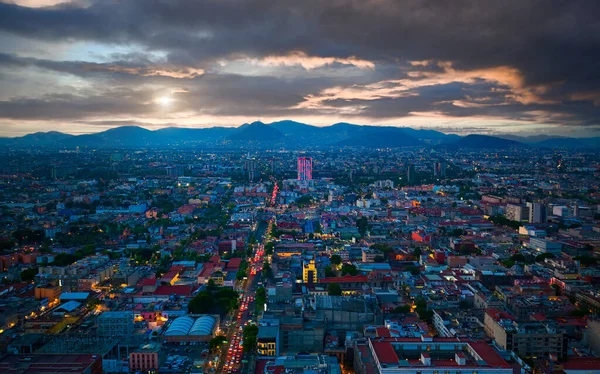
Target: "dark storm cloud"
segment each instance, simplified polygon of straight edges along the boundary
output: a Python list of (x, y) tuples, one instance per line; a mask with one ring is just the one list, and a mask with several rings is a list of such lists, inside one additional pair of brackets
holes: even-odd
[[(253, 77), (223, 74), (215, 75), (208, 74), (195, 80), (185, 88), (171, 94), (175, 101), (169, 111), (189, 111), (200, 114), (236, 116), (236, 115), (261, 116), (267, 114), (283, 115), (290, 114), (308, 114), (308, 110), (292, 110), (288, 108), (296, 105), (303, 101), (303, 95), (314, 89), (323, 89), (330, 83), (319, 79), (282, 79), (265, 76)], [(88, 96), (64, 95), (48, 95), (39, 99), (17, 98), (7, 101), (0, 101), (0, 118), (21, 119), (73, 119), (94, 116), (110, 116), (116, 114), (139, 115), (150, 116), (154, 114), (165, 114), (164, 110), (155, 104), (156, 99), (165, 94), (165, 90), (146, 88), (129, 89), (122, 86), (108, 90), (101, 90)]]
[(140, 98), (145, 97), (150, 101), (150, 94), (124, 89), (115, 89), (100, 95), (80, 96), (64, 94), (60, 95), (56, 94), (34, 99), (28, 98), (17, 98), (6, 101), (0, 101), (0, 118), (32, 120), (69, 120), (89, 116), (110, 116), (116, 113), (146, 114), (155, 110), (153, 105), (144, 104)]
[(241, 52), (259, 56), (298, 50), (321, 56), (356, 56), (374, 60), (412, 59), (417, 60), (433, 59), (456, 61), (459, 68), (477, 68), (501, 65), (515, 66), (524, 73), (528, 80), (536, 84), (564, 80), (568, 75), (577, 81), (598, 76), (592, 72), (598, 68), (600, 53), (600, 4), (596, 1), (492, 1), (460, 2), (377, 0), (335, 0), (331, 1), (257, 0), (250, 1), (220, 0), (209, 1), (179, 0), (160, 1), (156, 0), (100, 0), (85, 8), (70, 6), (31, 9), (9, 4), (0, 4), (0, 29), (46, 40), (69, 39), (120, 42), (137, 42), (149, 47), (170, 50), (179, 60), (220, 57)]
[[(10, 69), (24, 64), (84, 77), (103, 74), (121, 82), (142, 77), (155, 83), (162, 77), (195, 78), (184, 85), (186, 93), (177, 94), (188, 110), (219, 115), (281, 115), (316, 112), (328, 113), (335, 109), (352, 108), (375, 119), (402, 116), (415, 112), (438, 112), (455, 117), (488, 116), (520, 120), (544, 117), (546, 122), (594, 126), (600, 123), (600, 9), (598, 1), (525, 1), (521, 0), (454, 2), (422, 0), (204, 0), (95, 0), (88, 7), (71, 4), (45, 8), (28, 8), (0, 2), (0, 30), (29, 38), (50, 41), (89, 41), (112, 44), (141, 46), (142, 52), (112, 55), (116, 62), (104, 64), (27, 59), (5, 54), (0, 56), (0, 65)], [(194, 69), (209, 69), (216, 61), (243, 58), (265, 58), (288, 55), (299, 50), (308, 56), (360, 59), (375, 63), (377, 67), (359, 77), (316, 78), (300, 68), (290, 80), (279, 77), (245, 77), (234, 75), (202, 74)], [(407, 95), (391, 94), (370, 98), (332, 95), (317, 102), (324, 107), (300, 105), (305, 98), (318, 95), (329, 87), (348, 87), (372, 84), (391, 85), (387, 80), (404, 79), (419, 81), (427, 78), (441, 82), (407, 88)], [(140, 98), (129, 98), (124, 104), (104, 98), (99, 93), (89, 98), (77, 98), (72, 105), (74, 114), (99, 111), (122, 110), (126, 113), (139, 113)], [(18, 101), (0, 104), (0, 112), (18, 116), (17, 111), (27, 109)], [(41, 113), (51, 114), (51, 106), (47, 100), (25, 100)], [(146, 53), (165, 52), (165, 61), (157, 65)], [(463, 77), (469, 71), (478, 71), (483, 78)], [(457, 72), (464, 75), (455, 82), (449, 77)], [(341, 67), (337, 63), (327, 65), (332, 71)]]

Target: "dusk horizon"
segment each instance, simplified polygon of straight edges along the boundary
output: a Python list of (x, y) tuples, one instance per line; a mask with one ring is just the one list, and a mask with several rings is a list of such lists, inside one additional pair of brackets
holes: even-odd
[(138, 128), (150, 131), (156, 131), (168, 129), (181, 129), (194, 130), (217, 129), (240, 129), (250, 124), (260, 123), (268, 126), (274, 124), (289, 122), (305, 125), (317, 128), (322, 128), (331, 127), (337, 125), (350, 125), (360, 127), (410, 129), (420, 131), (434, 131), (449, 135), (455, 135), (463, 137), (470, 135), (482, 135), (494, 137), (513, 137), (526, 139), (541, 136), (545, 136), (549, 138), (570, 138), (579, 139), (600, 138), (600, 133), (586, 136), (585, 133), (548, 134), (541, 135), (535, 132), (527, 133), (517, 131), (513, 132), (505, 132), (496, 130), (470, 129), (473, 131), (466, 131), (465, 129), (454, 127), (447, 127), (441, 128), (437, 127), (417, 126), (409, 126), (390, 124), (365, 124), (348, 121), (325, 124), (316, 124), (306, 123), (289, 119), (274, 120), (273, 122), (267, 122), (256, 119), (242, 123), (227, 125), (228, 124), (214, 125), (190, 125), (184, 126), (173, 123), (158, 125), (154, 125), (142, 124), (134, 122), (131, 123), (121, 122), (117, 125), (105, 127), (99, 126), (89, 129), (89, 131), (83, 131), (75, 129), (68, 131), (65, 130), (61, 131), (53, 129), (34, 131), (15, 134), (0, 135), (0, 139), (4, 139), (19, 138), (24, 136), (37, 134), (58, 133), (76, 136), (81, 135), (91, 135), (121, 128)]
[(261, 0), (241, 1), (194, 1), (0, 0), (0, 136), (18, 136), (38, 132), (93, 133), (126, 123), (146, 128), (238, 126), (255, 117), (266, 123), (289, 118), (319, 127), (337, 122), (430, 129), (457, 134), (539, 134), (575, 137), (594, 137), (600, 134), (600, 93), (598, 83), (599, 19), (600, 6), (594, 2), (478, 2), (474, 4), (451, 4), (422, 1), (316, 1), (296, 2)]

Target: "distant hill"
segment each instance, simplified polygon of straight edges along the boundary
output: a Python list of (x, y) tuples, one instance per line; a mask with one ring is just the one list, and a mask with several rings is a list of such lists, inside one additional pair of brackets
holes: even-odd
[(500, 137), (505, 139), (514, 140), (526, 144), (538, 147), (547, 148), (565, 148), (569, 149), (582, 148), (600, 148), (600, 138), (597, 137), (593, 138), (575, 138), (559, 136), (541, 135), (528, 136), (524, 137), (513, 135), (501, 135)]
[(220, 140), (231, 134), (235, 133), (239, 128), (212, 127), (210, 128), (181, 128), (171, 127), (158, 130), (156, 132), (165, 143), (172, 144), (182, 144), (200, 142), (212, 142)]
[(131, 148), (181, 146), (215, 147), (232, 145), (236, 147), (247, 145), (262, 147), (278, 146), (293, 149), (312, 147), (339, 146), (378, 148), (388, 148), (418, 146), (436, 146), (470, 148), (499, 148), (531, 146), (545, 148), (600, 148), (600, 138), (577, 138), (555, 137), (543, 135), (528, 137), (521, 137), (514, 135), (491, 136), (485, 135), (469, 135), (462, 137), (433, 130), (386, 126), (368, 126), (342, 122), (327, 126), (320, 127), (289, 120), (283, 120), (267, 124), (257, 121), (237, 127), (185, 128), (170, 127), (153, 131), (135, 126), (124, 126), (96, 133), (76, 136), (53, 131), (45, 133), (41, 132), (15, 138), (0, 138), (0, 146), (15, 147), (50, 147)]
[(346, 139), (340, 141), (335, 145), (342, 146), (362, 147), (371, 148), (394, 148), (401, 147), (424, 146), (423, 142), (408, 135), (400, 129), (395, 129), (386, 128), (382, 129), (375, 129), (371, 130), (364, 129), (357, 134)]
[(5, 145), (24, 147), (33, 146), (44, 146), (53, 145), (57, 143), (65, 140), (74, 137), (74, 135), (67, 134), (55, 131), (51, 131), (49, 132), (39, 132), (31, 134), (26, 135), (22, 137), (12, 138), (0, 138), (0, 144)]
[(587, 147), (588, 145), (575, 138), (552, 138), (554, 139), (549, 139), (534, 143), (533, 145), (538, 147), (555, 148), (580, 148)]
[(414, 138), (425, 142), (429, 144), (435, 144), (450, 143), (459, 140), (460, 136), (453, 134), (447, 134), (437, 131), (433, 130), (419, 129), (405, 128), (399, 128), (406, 133)]
[(513, 147), (526, 146), (524, 144), (516, 141), (492, 136), (482, 135), (478, 135), (474, 134), (472, 135), (468, 135), (449, 145), (453, 147), (462, 148), (476, 148), (483, 149), (488, 148), (493, 149), (508, 148)]
[(109, 147), (123, 147), (127, 148), (144, 147), (159, 143), (161, 138), (156, 132), (135, 126), (123, 126), (96, 133), (83, 135), (72, 137), (61, 142), (62, 145), (69, 146), (77, 146), (100, 147), (104, 148)]
[(228, 136), (227, 139), (234, 141), (252, 141), (259, 142), (276, 141), (284, 139), (284, 134), (280, 131), (261, 122), (254, 122), (246, 126), (245, 126), (234, 133)]
[(267, 125), (279, 131), (284, 134), (314, 133), (312, 134), (319, 132), (320, 127), (313, 126), (306, 124), (294, 121), (288, 120), (281, 121), (273, 122)]

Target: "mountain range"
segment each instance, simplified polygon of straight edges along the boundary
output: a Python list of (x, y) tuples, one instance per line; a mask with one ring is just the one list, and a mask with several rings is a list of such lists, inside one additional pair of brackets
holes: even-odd
[(463, 137), (432, 130), (415, 129), (404, 127), (378, 126), (365, 126), (347, 123), (337, 123), (329, 126), (319, 127), (289, 120), (284, 120), (266, 124), (259, 121), (244, 124), (239, 127), (183, 128), (171, 127), (153, 131), (138, 126), (123, 126), (96, 133), (75, 136), (54, 131), (44, 133), (40, 132), (15, 138), (0, 138), (0, 146), (9, 147), (51, 147), (72, 148), (79, 147), (102, 148), (131, 148), (177, 146), (198, 146), (211, 147), (215, 146), (234, 147), (249, 146), (267, 148), (340, 147), (390, 148), (403, 147), (440, 146), (462, 148), (497, 148), (532, 147), (555, 148), (600, 148), (600, 137), (592, 138), (572, 138), (553, 136), (520, 137), (513, 135), (491, 136), (474, 134)]

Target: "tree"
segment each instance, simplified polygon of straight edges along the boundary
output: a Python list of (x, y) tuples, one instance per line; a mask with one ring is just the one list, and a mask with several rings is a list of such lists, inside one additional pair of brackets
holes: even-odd
[(335, 277), (336, 275), (335, 270), (334, 272), (330, 266), (326, 266), (324, 270), (325, 274), (325, 277)]
[(54, 257), (54, 261), (50, 264), (56, 266), (67, 266), (75, 262), (79, 259), (78, 256), (71, 254), (64, 253), (60, 253)]
[(368, 221), (366, 217), (365, 216), (361, 216), (356, 222), (356, 226), (361, 236), (365, 236), (368, 228)]
[(269, 263), (265, 261), (263, 264), (262, 272), (265, 277), (269, 277), (272, 275), (272, 271), (271, 267)]
[(304, 195), (296, 200), (296, 205), (299, 207), (304, 207), (310, 205), (312, 202), (312, 197), (309, 195)]
[(342, 295), (342, 291), (340, 286), (336, 283), (330, 283), (328, 286), (328, 295), (333, 296), (340, 296)]
[(551, 253), (543, 253), (541, 254), (536, 256), (535, 259), (536, 262), (544, 262), (545, 259), (550, 258), (554, 258), (555, 256)]
[(188, 309), (190, 314), (205, 314), (209, 312), (210, 306), (215, 302), (210, 292), (206, 291), (201, 291), (190, 301), (188, 305)]
[(370, 246), (371, 249), (377, 250), (385, 254), (386, 254), (393, 251), (393, 249), (390, 245), (383, 243), (377, 243)]
[(341, 270), (342, 276), (347, 275), (355, 276), (358, 275), (358, 271), (356, 267), (354, 265), (350, 264), (343, 264)]
[(386, 260), (385, 259), (382, 255), (376, 255), (374, 258), (374, 262), (377, 263), (382, 263)]
[(264, 305), (267, 301), (266, 292), (265, 288), (261, 287), (256, 290), (255, 299), (255, 304), (257, 311), (263, 309)]
[(455, 228), (450, 234), (450, 236), (456, 237), (460, 236), (464, 234), (464, 231), (461, 229), (459, 228)]
[(21, 281), (25, 282), (29, 282), (34, 280), (35, 276), (37, 273), (37, 268), (29, 268), (31, 269), (26, 269), (21, 272), (20, 275)]
[(416, 276), (420, 274), (421, 272), (420, 268), (415, 266), (409, 266), (405, 269), (408, 271), (413, 275)]
[(429, 323), (431, 323), (433, 316), (433, 311), (427, 309), (427, 303), (425, 299), (421, 298), (417, 298), (415, 301), (416, 311), (420, 318), (421, 319), (426, 321)]
[(342, 259), (340, 255), (335, 254), (331, 256), (330, 261), (332, 265), (336, 265), (336, 266), (341, 264), (342, 263)]
[(275, 244), (272, 242), (267, 242), (269, 243), (265, 244), (265, 251), (266, 255), (272, 255), (274, 251)]
[(598, 262), (599, 261), (595, 258), (588, 255), (583, 255), (581, 256), (577, 256), (573, 258), (578, 261), (579, 261), (581, 265), (585, 267), (590, 266), (596, 265)]
[(209, 341), (208, 347), (211, 352), (215, 352), (219, 347), (222, 344), (226, 341), (226, 337), (223, 335), (218, 335)]
[(522, 226), (522, 223), (518, 221), (513, 221), (501, 215), (495, 215), (497, 216), (493, 216), (489, 217), (489, 221), (490, 221), (497, 225), (509, 227), (514, 229), (517, 230)]
[(404, 313), (409, 313), (411, 310), (411, 306), (407, 304), (395, 308), (392, 312), (397, 314)]
[(244, 328), (243, 333), (243, 337), (244, 343), (243, 350), (246, 352), (253, 352), (256, 348), (257, 341), (257, 337), (259, 329), (255, 324), (249, 324)]

